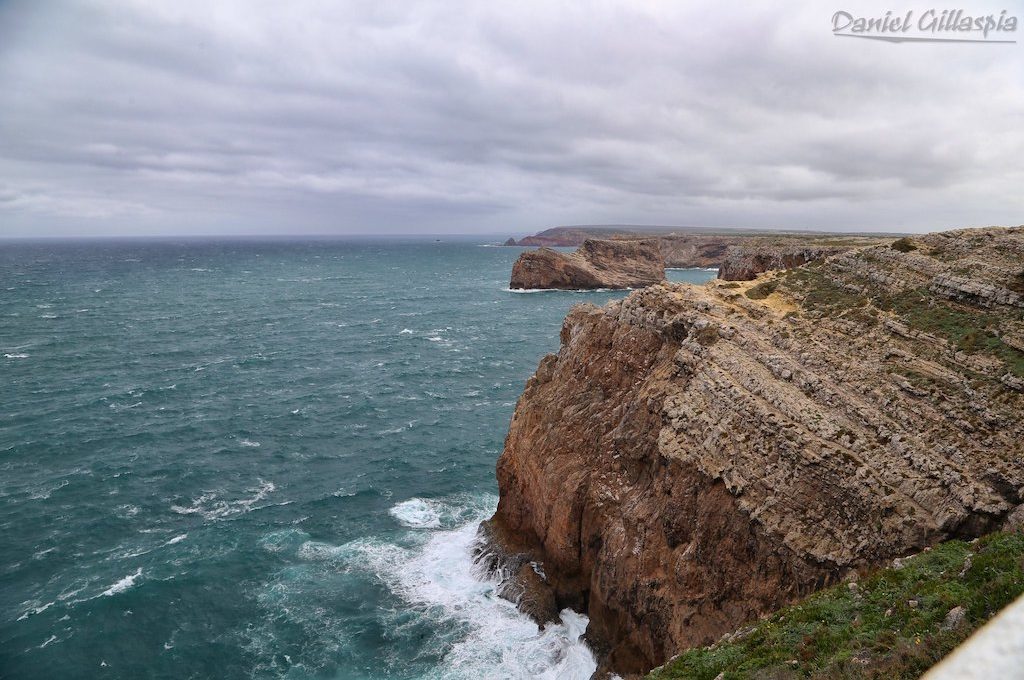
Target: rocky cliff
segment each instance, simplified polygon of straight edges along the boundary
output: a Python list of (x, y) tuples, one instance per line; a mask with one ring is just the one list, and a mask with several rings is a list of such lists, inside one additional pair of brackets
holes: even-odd
[(726, 256), (719, 266), (718, 278), (733, 281), (749, 281), (755, 279), (758, 274), (773, 270), (791, 269), (825, 257), (838, 254), (850, 249), (841, 247), (818, 247), (796, 246), (786, 244), (779, 246), (730, 247)]
[(664, 280), (664, 260), (656, 241), (647, 240), (614, 241), (608, 240), (588, 239), (573, 253), (565, 253), (545, 248), (522, 253), (513, 266), (510, 284), (511, 289), (559, 289), (638, 288)]
[(487, 528), (491, 558), (530, 565), (535, 578), (521, 580), (538, 620), (554, 607), (575, 606), (591, 615), (588, 636), (610, 670), (643, 672), (683, 649), (712, 642), (729, 630), (842, 577), (848, 571), (914, 552), (944, 538), (976, 536), (997, 526), (1022, 499), (1024, 476), (1024, 228), (949, 231), (851, 251), (747, 283), (716, 281), (702, 287), (662, 283), (601, 308), (580, 304), (564, 320), (559, 353), (544, 357), (517, 404), (498, 468), (500, 504)]
[[(589, 238), (608, 240), (657, 240), (667, 267), (684, 268), (698, 268), (719, 267), (727, 260), (736, 259), (735, 270), (740, 272), (759, 268), (758, 272), (799, 265), (799, 253), (809, 256), (805, 261), (853, 247), (861, 247), (891, 242), (896, 237), (791, 232), (724, 230), (705, 230), (689, 227), (646, 229), (642, 227), (557, 227), (518, 240), (508, 239), (504, 245), (555, 247), (579, 246)], [(743, 265), (741, 256), (751, 256), (751, 263)]]

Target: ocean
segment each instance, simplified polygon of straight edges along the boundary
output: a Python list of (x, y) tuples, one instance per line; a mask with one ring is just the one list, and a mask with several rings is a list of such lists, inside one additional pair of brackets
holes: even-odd
[[(23, 242), (0, 246), (0, 678), (588, 678), (596, 663), (581, 637), (587, 617), (565, 610), (560, 623), (540, 631), (473, 569), (470, 551), (478, 522), (492, 514), (498, 498), (494, 470), (516, 399), (542, 356), (556, 350), (563, 316), (574, 303), (618, 299), (624, 292), (509, 292), (507, 277), (520, 248), (487, 247), (468, 240), (352, 241), (306, 240)], [(715, 272), (677, 269), (669, 278), (701, 283)]]

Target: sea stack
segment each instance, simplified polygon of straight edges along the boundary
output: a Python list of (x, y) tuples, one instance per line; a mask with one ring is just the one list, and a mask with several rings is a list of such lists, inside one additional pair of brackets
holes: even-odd
[(665, 280), (663, 255), (656, 240), (609, 240), (587, 239), (574, 253), (564, 253), (547, 248), (522, 253), (513, 266), (510, 284), (510, 289), (614, 289), (641, 288)]

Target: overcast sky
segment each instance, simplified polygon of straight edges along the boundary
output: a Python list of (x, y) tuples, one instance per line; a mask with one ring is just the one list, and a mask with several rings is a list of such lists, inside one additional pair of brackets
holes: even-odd
[[(833, 37), (830, 17), (839, 8), (865, 15), (930, 7), (831, 3), (680, 2), (401, 2), (168, 0), (53, 2), (0, 0), (0, 235), (400, 233), (529, 233), (555, 225), (612, 223), (917, 231), (963, 226), (1024, 223), (1024, 30), (1017, 29), (1023, 44), (898, 44)], [(960, 5), (970, 14), (1024, 13), (1018, 2)]]

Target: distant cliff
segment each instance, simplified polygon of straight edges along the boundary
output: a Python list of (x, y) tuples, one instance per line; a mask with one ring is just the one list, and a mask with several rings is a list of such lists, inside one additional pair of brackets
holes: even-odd
[(575, 253), (564, 253), (545, 248), (522, 253), (513, 266), (510, 283), (511, 289), (560, 289), (639, 288), (664, 280), (664, 260), (657, 242), (652, 240), (614, 241), (587, 239)]
[(644, 672), (684, 649), (710, 643), (737, 626), (841, 578), (852, 569), (893, 559), (947, 538), (977, 536), (999, 526), (1024, 492), (1024, 228), (948, 231), (850, 251), (746, 283), (716, 281), (701, 287), (661, 282), (600, 308), (587, 304), (573, 308), (562, 327), (560, 352), (544, 357), (517, 404), (498, 467), (500, 506), (486, 530), (491, 558), (533, 566), (520, 584), (535, 616), (543, 621), (554, 607), (572, 605), (590, 614), (589, 638), (610, 670)]
[[(667, 267), (680, 268), (702, 268), (719, 267), (729, 260), (739, 264), (738, 256), (757, 254), (760, 260), (751, 260), (749, 270), (759, 267), (758, 261), (769, 263), (773, 254), (778, 262), (795, 262), (797, 253), (833, 253), (853, 247), (861, 247), (891, 242), (896, 237), (771, 231), (708, 230), (702, 231), (696, 228), (675, 228), (645, 229), (641, 227), (556, 227), (519, 240), (509, 239), (504, 245), (555, 247), (569, 247), (578, 246), (588, 239), (623, 241), (636, 240), (653, 240), (658, 243)], [(765, 266), (758, 271), (789, 267)]]
[(530, 247), (578, 247), (586, 240), (592, 238), (600, 239), (623, 238), (641, 238), (636, 232), (625, 228), (594, 226), (584, 226), (580, 227), (556, 227), (542, 231), (537, 234), (520, 238), (515, 245)]

